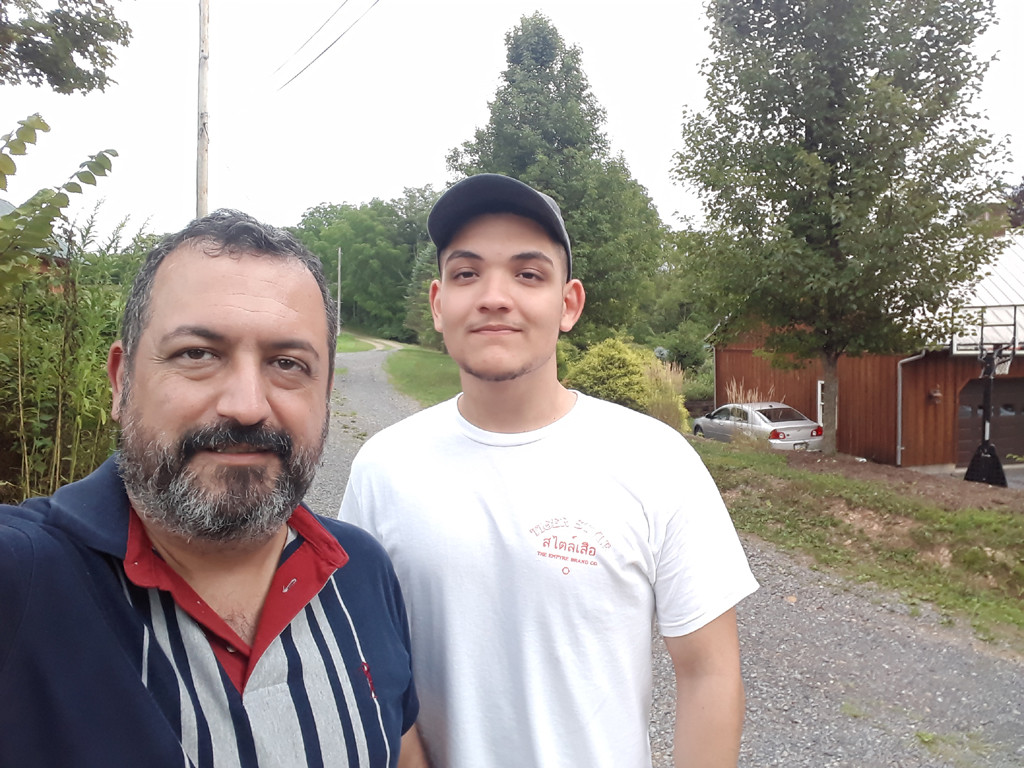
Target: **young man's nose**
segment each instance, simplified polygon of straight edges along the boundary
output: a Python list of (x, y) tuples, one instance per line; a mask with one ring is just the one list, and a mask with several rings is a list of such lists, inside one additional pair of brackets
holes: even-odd
[(481, 280), (482, 289), (479, 298), (480, 308), (492, 311), (497, 311), (508, 309), (512, 303), (509, 279), (502, 274), (491, 274), (484, 276)]

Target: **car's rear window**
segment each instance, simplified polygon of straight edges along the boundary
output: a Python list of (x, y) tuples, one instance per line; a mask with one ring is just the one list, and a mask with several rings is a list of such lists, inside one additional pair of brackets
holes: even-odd
[(804, 416), (794, 409), (789, 407), (776, 407), (772, 408), (759, 409), (759, 413), (770, 422), (774, 423), (804, 420)]

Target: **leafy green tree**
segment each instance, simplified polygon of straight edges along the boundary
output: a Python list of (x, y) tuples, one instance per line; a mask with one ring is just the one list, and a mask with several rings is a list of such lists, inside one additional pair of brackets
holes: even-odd
[(407, 305), (416, 253), (429, 239), (426, 229), (426, 218), (436, 195), (430, 187), (406, 190), (402, 198), (390, 201), (375, 200), (358, 206), (346, 204), (322, 204), (307, 211), (294, 231), (304, 244), (320, 257), (328, 275), (337, 275), (339, 251), (341, 255), (341, 292), (340, 301), (342, 321), (383, 337), (404, 341), (411, 340), (411, 331), (406, 327)]
[(702, 366), (711, 354), (706, 339), (717, 322), (707, 313), (703, 298), (704, 286), (693, 277), (692, 255), (704, 239), (703, 233), (692, 230), (683, 230), (669, 235), (662, 265), (644, 283), (640, 299), (640, 316), (644, 319), (630, 330), (634, 340), (653, 348), (661, 347), (669, 353), (664, 359), (688, 371), (693, 371)]
[(431, 243), (421, 243), (414, 263), (406, 303), (405, 327), (415, 334), (416, 341), (420, 346), (441, 351), (444, 347), (442, 335), (435, 330), (429, 302), (429, 287), (437, 275), (436, 251)]
[(1008, 214), (1010, 227), (1015, 228), (1024, 226), (1024, 178), (1021, 183), (1012, 188), (1008, 204)]
[(711, 57), (702, 66), (708, 84), (706, 113), (686, 113), (676, 174), (700, 190), (708, 219), (717, 228), (694, 257), (699, 280), (719, 317), (727, 319), (722, 338), (749, 330), (765, 331), (765, 348), (779, 356), (821, 360), (824, 370), (826, 451), (835, 452), (837, 361), (846, 354), (903, 352), (945, 335), (942, 321), (1000, 246), (978, 213), (985, 203), (998, 198), (994, 167), (1001, 153), (971, 109), (987, 64), (977, 60), (972, 46), (993, 19), (992, 0), (807, 0), (799, 3), (756, 0), (710, 0)]
[(115, 63), (115, 46), (127, 46), (132, 32), (127, 24), (116, 17), (112, 5), (104, 0), (57, 0), (53, 7), (44, 10), (37, 0), (5, 0), (0, 5), (0, 84), (26, 83), (40, 87), (44, 82), (57, 93), (89, 92), (98, 89), (103, 91), (111, 81), (105, 72)]
[(602, 129), (606, 116), (591, 91), (581, 63), (581, 50), (567, 45), (549, 20), (538, 13), (526, 17), (506, 36), (507, 66), (490, 109), (489, 123), (448, 157), (449, 169), (460, 174), (491, 172), (513, 176), (553, 196), (561, 207), (573, 244), (574, 274), (585, 282), (588, 305), (572, 336), (583, 341), (597, 340), (631, 323), (637, 310), (641, 281), (660, 264), (663, 229), (647, 193), (632, 177), (622, 156), (610, 156), (608, 140)]

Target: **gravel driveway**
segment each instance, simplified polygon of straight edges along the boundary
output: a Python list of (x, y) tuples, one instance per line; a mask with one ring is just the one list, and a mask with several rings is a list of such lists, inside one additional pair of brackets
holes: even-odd
[[(833, 577), (756, 538), (742, 537), (761, 589), (738, 607), (748, 707), (740, 764), (744, 768), (783, 766), (794, 768), (971, 768), (1021, 768), (1024, 764), (1024, 658), (975, 640), (969, 628), (952, 626), (926, 607), (908, 605), (895, 595)], [(331, 433), (322, 469), (307, 498), (315, 510), (336, 515), (354, 454), (367, 436), (419, 409), (418, 403), (393, 391), (380, 367), (388, 351), (338, 354)], [(654, 710), (650, 727), (656, 768), (670, 768), (674, 687), (671, 666), (660, 639), (653, 640), (655, 664)]]

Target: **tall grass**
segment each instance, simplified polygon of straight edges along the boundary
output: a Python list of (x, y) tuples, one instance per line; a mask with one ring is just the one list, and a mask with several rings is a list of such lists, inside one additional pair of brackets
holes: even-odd
[(766, 402), (773, 401), (775, 392), (773, 384), (766, 393), (756, 388), (746, 388), (743, 382), (738, 382), (734, 379), (730, 379), (726, 386), (726, 398), (729, 403), (743, 403)]
[(684, 372), (678, 365), (665, 363), (659, 360), (652, 360), (646, 367), (644, 373), (646, 379), (649, 395), (646, 408), (648, 414), (680, 431), (688, 432), (690, 428), (690, 421), (683, 394), (686, 381)]
[(110, 391), (105, 372), (107, 349), (117, 337), (124, 298), (147, 242), (139, 235), (125, 248), (120, 243), (120, 228), (101, 246), (93, 242), (91, 224), (79, 231), (67, 228), (62, 235), (66, 253), (35, 260), (30, 279), (24, 279), (7, 291), (5, 305), (0, 312), (0, 446), (0, 501), (15, 502), (32, 496), (51, 494), (60, 486), (88, 474), (111, 453), (117, 435), (110, 421)]

